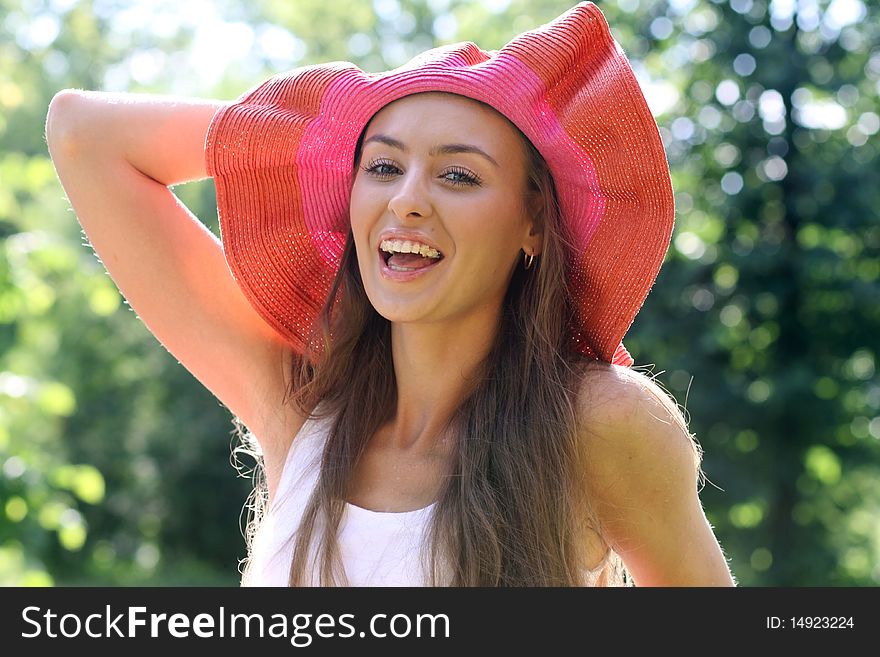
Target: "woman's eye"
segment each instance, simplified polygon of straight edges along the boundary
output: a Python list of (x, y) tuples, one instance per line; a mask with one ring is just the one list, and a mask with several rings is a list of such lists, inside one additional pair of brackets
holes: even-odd
[(387, 169), (398, 170), (393, 164), (387, 161), (378, 160), (371, 162), (367, 167), (360, 167), (366, 172), (382, 177), (390, 175), (394, 172)]
[[(477, 177), (462, 169), (454, 168), (450, 168), (444, 175), (444, 177), (451, 183), (455, 185), (478, 185), (482, 182)], [(455, 178), (446, 178), (448, 176), (455, 176)]]

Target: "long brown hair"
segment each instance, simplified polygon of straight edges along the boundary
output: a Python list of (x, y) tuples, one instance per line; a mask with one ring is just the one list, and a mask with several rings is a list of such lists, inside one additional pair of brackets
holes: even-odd
[[(466, 399), (449, 420), (447, 428), (455, 438), (451, 469), (443, 484), (430, 521), (425, 558), (431, 584), (458, 586), (518, 586), (631, 585), (620, 558), (611, 549), (591, 572), (585, 568), (584, 530), (598, 526), (579, 479), (583, 455), (579, 446), (575, 399), (587, 360), (573, 350), (570, 335), (572, 316), (565, 272), (572, 251), (561, 224), (553, 181), (545, 160), (520, 131), (527, 154), (528, 189), (541, 195), (542, 252), (533, 268), (526, 270), (522, 262), (515, 270), (505, 298), (497, 337)], [(346, 584), (336, 538), (353, 474), (371, 436), (394, 415), (397, 395), (391, 351), (391, 324), (372, 307), (361, 281), (353, 239), (349, 234), (332, 290), (320, 316), (310, 348), (296, 362), (284, 403), (296, 403), (303, 413), (322, 417), (333, 416), (321, 461), (319, 478), (296, 533), (289, 585), (306, 584), (312, 548), (317, 550), (320, 584)], [(260, 519), (259, 507), (247, 533), (250, 540)], [(357, 167), (365, 128), (354, 155)]]

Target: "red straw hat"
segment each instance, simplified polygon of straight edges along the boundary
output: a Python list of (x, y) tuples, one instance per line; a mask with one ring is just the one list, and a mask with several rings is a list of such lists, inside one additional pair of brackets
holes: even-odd
[(395, 70), (369, 75), (348, 61), (300, 68), (268, 79), (217, 112), (206, 136), (206, 166), (215, 180), (222, 242), (231, 273), (259, 314), (302, 354), (312, 334), (313, 325), (328, 296), (349, 230), (349, 204), (356, 142), (367, 123), (382, 106), (409, 94), (428, 91), (450, 92), (487, 103), (520, 128), (545, 159), (554, 179), (563, 223), (575, 247), (567, 276), (577, 318), (571, 334), (577, 351), (590, 357), (627, 366), (634, 362), (621, 341), (653, 285), (669, 245), (674, 219), (674, 203), (667, 161), (656, 123), (623, 51), (612, 37), (604, 16), (594, 4), (584, 1), (548, 24), (517, 36), (498, 51), (485, 51), (469, 41), (428, 50)]

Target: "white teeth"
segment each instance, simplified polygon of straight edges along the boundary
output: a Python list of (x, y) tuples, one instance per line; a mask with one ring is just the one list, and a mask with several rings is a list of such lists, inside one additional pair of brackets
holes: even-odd
[(383, 240), (380, 245), (380, 250), (390, 253), (414, 253), (437, 260), (440, 256), (440, 252), (437, 250), (424, 244), (407, 240)]

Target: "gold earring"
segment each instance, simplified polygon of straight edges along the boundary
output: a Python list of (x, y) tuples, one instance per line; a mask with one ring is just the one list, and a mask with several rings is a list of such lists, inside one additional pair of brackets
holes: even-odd
[(524, 268), (527, 270), (532, 267), (534, 262), (535, 256), (531, 254), (524, 254)]

